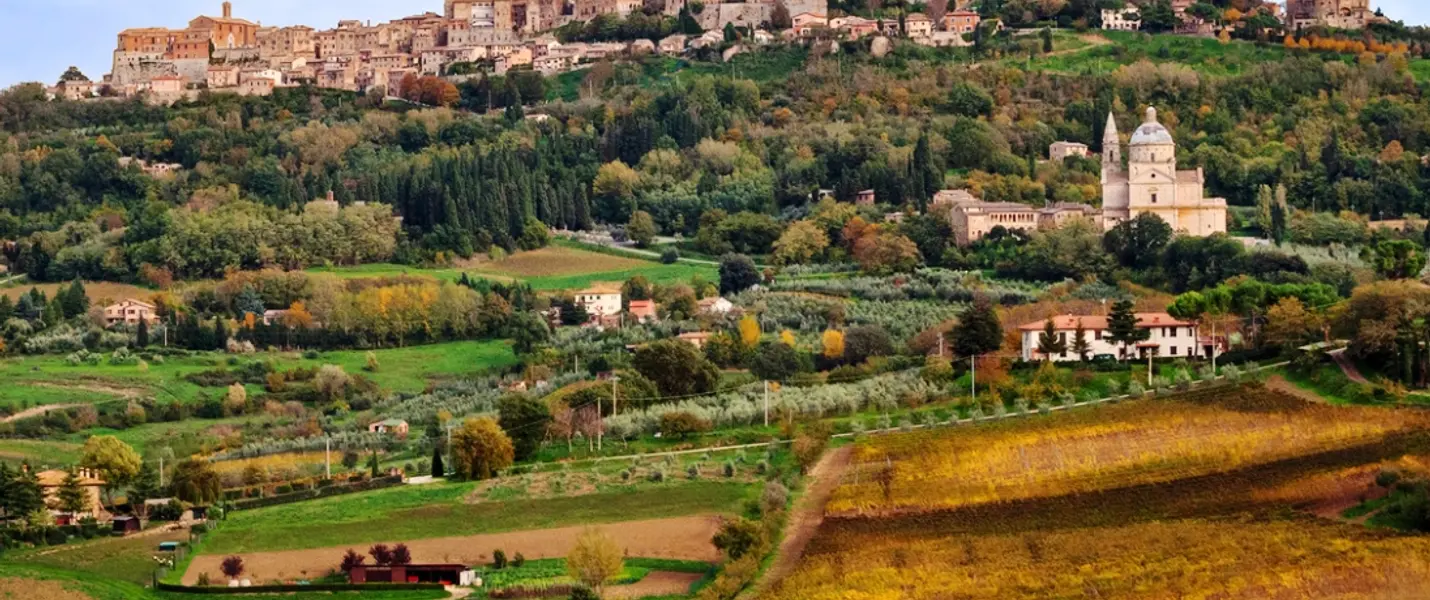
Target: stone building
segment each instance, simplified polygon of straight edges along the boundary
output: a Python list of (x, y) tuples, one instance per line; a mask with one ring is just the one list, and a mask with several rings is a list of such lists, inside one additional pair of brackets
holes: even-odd
[(1105, 9), (1101, 10), (1102, 22), (1102, 30), (1136, 31), (1140, 29), (1140, 10), (1136, 5), (1128, 4), (1121, 8), (1113, 9)]
[(1323, 26), (1341, 29), (1360, 29), (1376, 19), (1369, 6), (1369, 0), (1286, 0), (1286, 23), (1293, 28), (1300, 27)]
[(1120, 139), (1115, 119), (1109, 115), (1103, 142), (1102, 184), (1103, 188), (1103, 215), (1108, 228), (1143, 213), (1157, 214), (1178, 233), (1200, 236), (1226, 232), (1226, 201), (1221, 198), (1207, 198), (1204, 194), (1205, 177), (1202, 170), (1176, 170), (1176, 146), (1170, 132), (1158, 122), (1156, 109), (1148, 107), (1144, 123), (1131, 134), (1127, 167), (1123, 170)]

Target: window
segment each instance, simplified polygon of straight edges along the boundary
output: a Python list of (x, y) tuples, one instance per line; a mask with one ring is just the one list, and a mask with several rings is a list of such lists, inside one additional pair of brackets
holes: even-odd
[(1154, 204), (1158, 202), (1158, 194), (1154, 192), (1154, 193), (1151, 194), (1151, 203), (1155, 203)]
[(1100, 341), (1102, 338), (1102, 331), (1100, 330), (1094, 330), (1094, 339)]
[(1177, 334), (1178, 328), (1172, 327), (1174, 328), (1170, 328), (1170, 333), (1169, 337), (1176, 338)]
[(1195, 356), (1195, 350), (1193, 346), (1189, 346), (1187, 349), (1187, 355), (1190, 356)]
[(1177, 355), (1177, 347), (1173, 346), (1172, 346), (1168, 349), (1170, 349), (1170, 355), (1175, 356)]

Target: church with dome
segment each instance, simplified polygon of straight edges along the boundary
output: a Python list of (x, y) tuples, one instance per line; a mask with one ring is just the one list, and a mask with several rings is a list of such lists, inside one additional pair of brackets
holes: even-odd
[[(1144, 123), (1133, 132), (1128, 149), (1128, 160), (1124, 168), (1120, 135), (1114, 117), (1109, 115), (1104, 137), (1102, 163), (1103, 202), (1100, 209), (1085, 204), (1059, 203), (1039, 207), (1013, 202), (984, 202), (961, 190), (944, 190), (934, 196), (932, 207), (946, 209), (956, 245), (966, 246), (999, 228), (1026, 232), (1056, 228), (1073, 219), (1089, 221), (1106, 230), (1146, 212), (1157, 215), (1179, 235), (1203, 236), (1226, 232), (1227, 211), (1225, 199), (1204, 197), (1205, 178), (1202, 169), (1177, 171), (1175, 142), (1169, 131), (1158, 122), (1155, 108), (1148, 108)], [(1056, 161), (1068, 155), (1086, 155), (1086, 145), (1059, 141), (1050, 148), (1050, 158)]]
[(1102, 178), (1103, 195), (1102, 216), (1105, 227), (1110, 228), (1123, 221), (1144, 213), (1157, 214), (1179, 234), (1201, 236), (1226, 232), (1227, 213), (1225, 200), (1221, 198), (1207, 198), (1204, 193), (1205, 176), (1202, 170), (1176, 170), (1176, 146), (1170, 132), (1158, 122), (1156, 108), (1148, 108), (1144, 122), (1134, 130), (1129, 143), (1126, 167), (1123, 166), (1120, 135), (1113, 115), (1109, 114), (1103, 141)]

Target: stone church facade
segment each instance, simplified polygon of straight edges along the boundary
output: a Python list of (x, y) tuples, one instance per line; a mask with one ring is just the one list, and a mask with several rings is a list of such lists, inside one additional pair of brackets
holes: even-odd
[(1180, 171), (1176, 169), (1176, 146), (1170, 132), (1158, 122), (1156, 108), (1148, 108), (1144, 122), (1132, 134), (1128, 148), (1127, 165), (1123, 167), (1120, 137), (1115, 119), (1109, 114), (1103, 142), (1102, 180), (1103, 192), (1102, 216), (1107, 229), (1143, 213), (1157, 214), (1179, 234), (1202, 236), (1226, 232), (1226, 201), (1221, 198), (1207, 198), (1204, 193), (1205, 177), (1201, 169)]

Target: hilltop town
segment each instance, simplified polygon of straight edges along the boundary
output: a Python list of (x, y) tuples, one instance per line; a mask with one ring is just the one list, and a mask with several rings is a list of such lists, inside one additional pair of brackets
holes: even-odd
[[(677, 55), (712, 47), (724, 61), (753, 45), (898, 36), (926, 46), (969, 46), (985, 19), (965, 0), (952, 5), (946, 0), (930, 5), (927, 12), (900, 13), (897, 18), (871, 19), (829, 10), (825, 0), (760, 0), (753, 2), (687, 3), (683, 0), (644, 2), (632, 0), (445, 0), (442, 13), (427, 12), (383, 23), (346, 19), (325, 30), (304, 25), (268, 26), (236, 16), (233, 2), (222, 2), (220, 16), (195, 16), (184, 28), (150, 27), (119, 31), (110, 72), (99, 83), (70, 73), (53, 90), (68, 99), (146, 94), (152, 101), (166, 103), (194, 96), (201, 89), (262, 96), (279, 87), (305, 85), (353, 91), (380, 90), (395, 94), (406, 77), (441, 76), (459, 80), (481, 70), (501, 75), (512, 69), (530, 69), (549, 76), (595, 62), (650, 54)], [(1356, 30), (1385, 19), (1370, 12), (1367, 0), (1289, 0), (1284, 13), (1280, 4), (1262, 3), (1255, 9), (1291, 30), (1318, 26)], [(615, 25), (634, 16), (675, 17), (678, 30), (657, 39), (641, 38), (618, 41), (562, 42), (556, 32), (564, 27), (600, 19)], [(1215, 35), (1214, 21), (1191, 0), (1171, 0), (1177, 33)], [(1142, 30), (1142, 6), (1114, 3), (1100, 12), (1102, 30)]]

